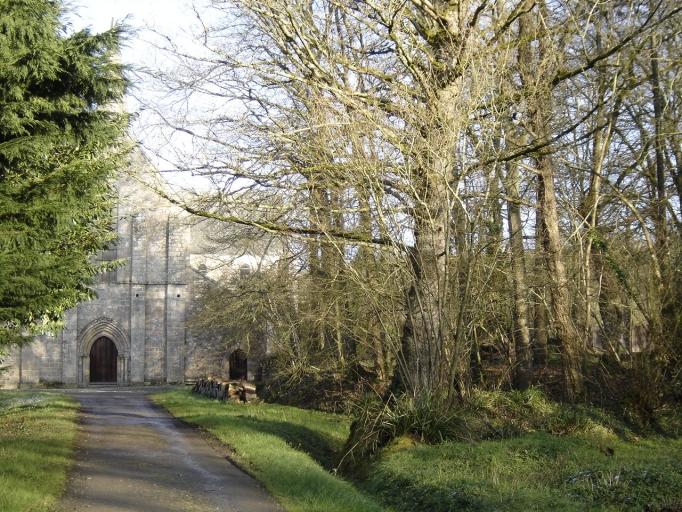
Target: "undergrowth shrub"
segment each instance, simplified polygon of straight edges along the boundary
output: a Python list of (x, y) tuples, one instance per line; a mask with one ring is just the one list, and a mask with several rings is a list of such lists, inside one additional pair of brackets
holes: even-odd
[(357, 364), (350, 363), (341, 368), (322, 368), (291, 359), (272, 357), (263, 368), (263, 379), (257, 383), (258, 396), (266, 402), (299, 407), (305, 409), (314, 409), (331, 413), (348, 413), (348, 403), (354, 403), (369, 389), (377, 389), (376, 375)]
[[(522, 429), (527, 429), (543, 418), (555, 412), (556, 407), (539, 389), (531, 388), (525, 391), (490, 391), (478, 390), (473, 393), (467, 406), (471, 413), (477, 414), (488, 420), (499, 420), (521, 424)], [(483, 437), (489, 437), (485, 433)]]
[(674, 498), (670, 499), (664, 499), (662, 504), (652, 504), (645, 507), (645, 512), (682, 512), (682, 498)]
[(616, 384), (622, 391), (621, 402), (624, 408), (623, 413), (634, 423), (640, 423), (645, 427), (656, 420), (657, 414), (664, 404), (666, 381), (664, 377), (665, 358), (656, 357), (653, 353), (645, 352), (631, 354), (627, 361), (622, 364), (621, 373), (621, 382)]
[(351, 427), (350, 435), (342, 452), (339, 468), (342, 472), (351, 469), (394, 439), (407, 435), (427, 444), (434, 444), (451, 440), (463, 440), (466, 433), (465, 422), (461, 421), (462, 417), (456, 408), (447, 408), (442, 397), (427, 393), (416, 399), (405, 394), (399, 396), (391, 395), (390, 399), (384, 403), (375, 396), (365, 394), (356, 403), (352, 411), (356, 418)]
[(559, 407), (556, 413), (546, 418), (544, 422), (545, 429), (550, 433), (557, 435), (563, 435), (585, 433), (589, 431), (594, 427), (593, 423), (583, 410), (576, 408)]
[(600, 394), (608, 407), (637, 427), (646, 429), (650, 426), (654, 428), (660, 427), (659, 422), (665, 419), (671, 406), (675, 407), (679, 403), (682, 396), (682, 372), (677, 361), (666, 354), (660, 354), (655, 350), (631, 353), (622, 352), (619, 359), (610, 354), (603, 354), (591, 377), (596, 387), (594, 391)]
[(656, 425), (658, 431), (663, 435), (668, 437), (677, 438), (682, 437), (682, 411), (679, 407), (667, 406), (658, 411)]
[(474, 391), (467, 403), (449, 406), (442, 396), (427, 393), (417, 399), (407, 395), (393, 396), (385, 403), (376, 396), (363, 395), (355, 404), (350, 413), (356, 418), (351, 427), (350, 436), (343, 449), (338, 469), (343, 472), (356, 471), (378, 451), (395, 439), (406, 436), (424, 444), (437, 444), (448, 441), (469, 442), (517, 437), (526, 432), (543, 431), (556, 435), (595, 433), (606, 435), (611, 433), (608, 417), (592, 417), (586, 408), (552, 402), (538, 389), (531, 388), (525, 391)]

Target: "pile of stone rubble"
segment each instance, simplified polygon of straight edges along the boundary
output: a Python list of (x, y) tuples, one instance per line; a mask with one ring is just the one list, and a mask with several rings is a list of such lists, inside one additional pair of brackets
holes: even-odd
[(246, 381), (240, 380), (226, 380), (210, 378), (205, 379), (201, 379), (196, 382), (192, 388), (192, 392), (196, 394), (201, 394), (210, 398), (230, 402), (242, 403), (258, 401), (255, 385)]

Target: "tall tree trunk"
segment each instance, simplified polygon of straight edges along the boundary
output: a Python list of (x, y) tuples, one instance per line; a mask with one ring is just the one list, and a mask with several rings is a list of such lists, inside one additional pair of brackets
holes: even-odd
[(514, 331), (516, 363), (514, 378), (514, 384), (517, 389), (524, 390), (529, 388), (532, 382), (533, 374), (530, 333), (528, 321), (528, 294), (525, 264), (525, 252), (523, 240), (523, 230), (520, 205), (515, 200), (520, 198), (519, 185), (519, 175), (518, 166), (510, 163), (507, 167), (507, 175), (505, 181), (506, 192), (510, 199), (507, 204), (508, 214), (508, 224), (510, 236), (510, 251), (514, 293), (514, 315), (515, 333)]
[[(537, 291), (538, 297), (535, 304), (536, 309), (535, 313), (533, 339), (533, 359), (535, 365), (543, 366), (546, 365), (548, 357), (548, 326), (547, 309), (544, 291), (545, 287), (543, 279), (542, 287)], [(544, 230), (541, 212), (536, 210), (535, 237), (535, 264), (538, 272), (544, 260), (543, 250), (544, 244)]]
[(421, 199), (426, 206), (415, 207), (415, 249), (412, 260), (413, 283), (407, 297), (408, 305), (408, 328), (405, 334), (411, 334), (413, 347), (412, 357), (409, 361), (413, 392), (417, 397), (427, 390), (437, 390), (443, 383), (443, 369), (445, 344), (450, 335), (449, 330), (447, 280), (447, 260), (449, 253), (449, 209), (447, 205), (447, 189), (441, 177), (430, 175), (425, 177), (426, 183), (421, 192)]
[(545, 244), (545, 261), (550, 280), (555, 329), (560, 343), (565, 392), (567, 399), (571, 402), (575, 402), (583, 398), (585, 394), (584, 378), (581, 365), (581, 339), (573, 324), (570, 313), (570, 299), (565, 265), (561, 253), (561, 239), (560, 235), (554, 181), (555, 173), (551, 155), (542, 155), (536, 158), (539, 172), (539, 186), (542, 191), (543, 202), (541, 206), (544, 225), (546, 231)]
[[(567, 399), (572, 402), (581, 399), (585, 393), (584, 379), (581, 366), (581, 339), (571, 320), (570, 300), (566, 270), (561, 251), (561, 241), (555, 189), (556, 170), (551, 152), (551, 139), (552, 135), (550, 121), (553, 112), (552, 87), (549, 78), (548, 42), (545, 37), (540, 38), (537, 56), (532, 44), (537, 35), (539, 26), (535, 11), (546, 8), (543, 2), (522, 14), (519, 21), (520, 25), (519, 64), (523, 84), (529, 103), (529, 128), (535, 136), (535, 142), (546, 144), (541, 153), (534, 155), (538, 173), (538, 201), (544, 226), (544, 235), (545, 264), (549, 273), (555, 330), (560, 341), (564, 384)], [(538, 70), (545, 70), (544, 77), (538, 78)]]

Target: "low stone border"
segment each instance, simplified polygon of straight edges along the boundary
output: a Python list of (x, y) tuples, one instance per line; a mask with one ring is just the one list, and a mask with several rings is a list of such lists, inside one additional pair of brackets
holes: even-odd
[(197, 381), (192, 388), (192, 393), (204, 395), (209, 398), (229, 402), (241, 403), (258, 401), (255, 385), (251, 383), (241, 380), (231, 380), (225, 381), (212, 378), (202, 379)]

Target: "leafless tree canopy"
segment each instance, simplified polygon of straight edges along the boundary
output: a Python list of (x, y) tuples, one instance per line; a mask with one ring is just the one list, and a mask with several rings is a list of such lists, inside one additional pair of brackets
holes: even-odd
[(559, 351), (567, 399), (580, 400), (586, 395), (586, 364), (602, 353), (633, 370), (635, 354), (659, 363), (664, 376), (681, 355), (678, 322), (682, 170), (680, 127), (680, 10), (675, 1), (569, 1), (292, 0), (229, 0), (196, 7), (194, 45), (187, 48), (165, 41), (174, 68), (149, 73), (149, 84), (156, 88), (148, 107), (156, 148), (179, 168), (203, 179), (195, 194), (171, 197), (193, 213), (260, 229), (286, 239), (287, 286), (269, 297), (289, 298), (269, 311), (288, 311), (288, 327), (279, 334), (282, 346), (303, 340), (306, 350), (326, 351), (337, 365), (351, 359), (373, 363), (378, 373), (416, 396), (436, 389), (464, 399), (484, 377), (479, 365), (483, 347), (492, 346), (504, 356), (520, 389), (532, 384), (534, 362), (544, 364), (549, 349)]

